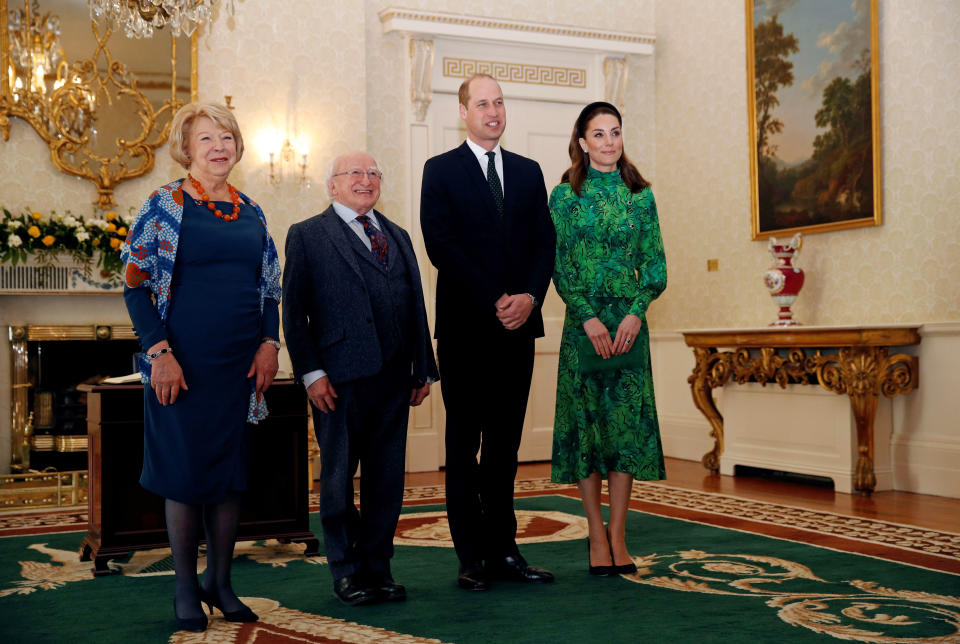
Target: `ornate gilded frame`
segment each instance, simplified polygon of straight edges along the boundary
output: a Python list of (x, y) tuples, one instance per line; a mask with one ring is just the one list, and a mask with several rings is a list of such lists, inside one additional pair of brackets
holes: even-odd
[[(879, 92), (878, 1), (869, 1), (869, 42), (870, 116), (869, 151), (873, 160), (863, 162), (861, 167), (869, 163), (872, 170), (872, 186), (869, 191), (872, 198), (872, 213), (867, 210), (847, 216), (837, 216), (837, 209), (843, 210), (844, 189), (835, 187), (851, 175), (841, 172), (850, 166), (843, 166), (839, 175), (834, 169), (824, 176), (828, 163), (821, 161), (821, 173), (817, 180), (822, 184), (826, 178), (829, 187), (816, 194), (812, 188), (805, 199), (792, 202), (776, 201), (776, 190), (769, 186), (769, 181), (761, 181), (761, 152), (758, 145), (759, 131), (754, 16), (756, 7), (763, 4), (763, 0), (745, 0), (746, 16), (746, 37), (751, 210), (751, 231), (753, 240), (765, 239), (771, 236), (790, 236), (797, 232), (806, 234), (882, 225), (881, 196), (881, 164)], [(800, 0), (791, 8), (795, 11), (804, 11), (804, 0)], [(858, 153), (864, 149), (862, 143), (860, 149), (849, 145), (846, 151)], [(855, 195), (864, 194), (868, 191), (851, 189), (846, 193)], [(858, 118), (867, 117), (866, 110), (856, 113)], [(783, 24), (783, 30), (789, 37), (789, 24)], [(781, 167), (773, 170), (774, 176), (783, 171)], [(809, 184), (813, 185), (812, 174), (807, 174)], [(797, 210), (802, 205), (811, 205), (814, 207)], [(810, 198), (815, 194), (820, 198), (815, 202)], [(798, 193), (792, 190), (789, 197), (793, 198)], [(812, 157), (803, 163), (815, 163)], [(809, 219), (814, 223), (800, 223)], [(840, 27), (839, 21), (831, 27)], [(781, 102), (775, 98), (775, 106)], [(793, 184), (795, 189), (799, 181)]]
[[(97, 44), (90, 58), (72, 62), (66, 84), (51, 93), (49, 101), (42, 106), (44, 114), (39, 115), (14, 102), (7, 75), (10, 46), (8, 27), (8, 0), (0, 0), (0, 120), (0, 133), (5, 141), (9, 140), (12, 116), (27, 121), (49, 147), (51, 161), (60, 172), (88, 180), (96, 186), (99, 195), (93, 203), (104, 210), (114, 206), (113, 192), (118, 183), (145, 175), (153, 169), (155, 162), (155, 150), (166, 142), (169, 134), (170, 117), (184, 102), (176, 97), (177, 40), (163, 33), (154, 37), (169, 37), (171, 42), (171, 81), (170, 98), (157, 110), (138, 87), (137, 79), (128, 73), (122, 61), (114, 60), (108, 45), (111, 30), (100, 33), (96, 24), (91, 21), (91, 28)], [(85, 95), (91, 92), (123, 97), (134, 101), (140, 132), (131, 138), (116, 138), (116, 149), (107, 154), (99, 154), (90, 147), (90, 133), (79, 134), (70, 130), (67, 124)], [(197, 64), (198, 40), (195, 32), (190, 40), (191, 101), (197, 98)], [(97, 69), (100, 57), (104, 62), (100, 65), (105, 71)]]

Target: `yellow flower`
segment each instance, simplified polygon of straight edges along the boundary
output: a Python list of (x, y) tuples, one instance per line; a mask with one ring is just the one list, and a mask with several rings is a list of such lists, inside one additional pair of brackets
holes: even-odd
[(34, 220), (41, 220), (43, 217), (42, 213), (38, 212), (32, 212), (31, 215)]
[(100, 243), (100, 239), (98, 238), (93, 238), (91, 243), (92, 243), (93, 246), (98, 246)]
[(116, 232), (118, 236), (123, 236), (127, 234), (127, 230), (126, 227), (120, 227)]
[(117, 230), (117, 226), (113, 223), (109, 223), (107, 226), (106, 230), (110, 232), (114, 232)]
[(27, 232), (30, 236), (35, 238), (39, 237), (41, 233), (38, 227), (36, 226), (32, 226), (28, 228)]
[(114, 212), (110, 211), (105, 214), (105, 218), (107, 221), (111, 221), (117, 218), (117, 214)]
[(41, 241), (44, 245), (48, 247), (53, 245), (56, 241), (55, 237), (51, 235), (44, 236)]
[(117, 250), (120, 246), (122, 244), (122, 240), (118, 238), (111, 238), (110, 241), (110, 245), (112, 249)]

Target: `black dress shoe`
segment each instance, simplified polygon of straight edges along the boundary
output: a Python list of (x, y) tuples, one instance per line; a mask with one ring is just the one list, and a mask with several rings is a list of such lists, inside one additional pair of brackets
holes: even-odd
[(373, 573), (368, 578), (368, 582), (370, 587), (381, 601), (404, 601), (406, 598), (406, 591), (404, 586), (395, 582), (390, 573)]
[(612, 566), (613, 574), (617, 575), (630, 574), (636, 573), (638, 570), (636, 564), (632, 562), (628, 564), (616, 565)]
[(518, 555), (510, 555), (487, 564), (487, 570), (491, 576), (508, 580), (532, 583), (551, 583), (555, 580), (553, 574), (545, 570), (529, 566), (522, 556)]
[(461, 566), (459, 570), (458, 580), (458, 584), (461, 588), (472, 591), (485, 591), (489, 589), (489, 583), (485, 571), (480, 563), (476, 563), (468, 566)]
[(378, 598), (376, 592), (371, 588), (361, 583), (359, 575), (349, 575), (338, 579), (334, 583), (334, 592), (340, 601), (348, 605), (353, 606), (370, 604), (376, 602)]
[(206, 591), (202, 586), (200, 589), (200, 597), (202, 602), (207, 604), (210, 615), (212, 616), (214, 607), (218, 608), (222, 613), (226, 621), (247, 623), (258, 621), (258, 616), (248, 607), (242, 604), (242, 608), (232, 611), (225, 611), (214, 592)]

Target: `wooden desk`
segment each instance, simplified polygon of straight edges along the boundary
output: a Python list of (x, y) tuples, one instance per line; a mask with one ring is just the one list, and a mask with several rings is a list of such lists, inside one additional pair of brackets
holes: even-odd
[[(126, 555), (132, 550), (168, 547), (164, 515), (164, 499), (145, 490), (139, 484), (143, 450), (143, 388), (140, 384), (124, 385), (80, 386), (86, 392), (88, 409), (89, 527), (81, 545), (81, 561), (94, 560), (96, 576), (109, 574), (107, 559)], [(306, 544), (306, 555), (318, 555), (319, 541), (309, 528), (309, 491), (307, 453), (307, 404), (304, 388), (289, 381), (275, 381), (265, 395), (271, 415), (253, 429), (253, 461), (242, 504), (237, 540), (278, 539), (283, 542), (302, 542)]]
[(919, 326), (873, 326), (867, 327), (800, 327), (682, 331), (686, 344), (693, 348), (696, 362), (692, 375), (688, 379), (695, 404), (711, 424), (715, 445), (702, 459), (703, 465), (714, 473), (718, 472), (723, 448), (723, 419), (712, 398), (711, 389), (722, 386), (731, 380), (740, 384), (748, 381), (777, 383), (784, 389), (788, 383), (808, 384), (818, 383), (827, 390), (849, 396), (857, 430), (858, 454), (854, 487), (861, 494), (869, 495), (877, 484), (873, 469), (874, 446), (873, 429), (879, 395), (891, 396), (908, 393), (918, 386), (918, 361), (916, 357), (900, 353), (890, 355), (890, 348), (920, 344)]

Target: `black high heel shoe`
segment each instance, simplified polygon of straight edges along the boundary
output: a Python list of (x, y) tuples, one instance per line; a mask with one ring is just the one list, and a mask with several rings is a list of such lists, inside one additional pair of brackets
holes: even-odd
[(588, 564), (589, 574), (595, 576), (612, 576), (614, 573), (614, 567), (610, 565), (593, 566), (590, 562), (590, 541), (588, 536), (586, 542), (587, 543), (588, 555)]
[[(210, 615), (213, 615), (213, 608), (215, 607), (221, 611), (226, 621), (233, 622), (256, 622), (260, 618), (248, 607), (243, 605), (243, 608), (233, 611), (225, 611), (213, 592), (210, 592), (201, 587), (200, 592), (202, 602), (207, 604)], [(206, 617), (203, 621), (206, 622)]]
[(178, 630), (194, 632), (203, 632), (206, 630), (208, 623), (207, 617), (201, 613), (201, 617), (191, 618), (182, 618), (176, 614), (176, 599), (174, 599), (174, 613), (178, 629)]
[[(611, 566), (612, 575), (632, 574), (638, 572), (637, 566), (631, 561), (631, 563), (619, 565), (615, 564), (615, 559), (611, 545), (611, 559), (614, 565)], [(609, 528), (607, 528), (607, 533), (608, 543), (610, 543)]]

